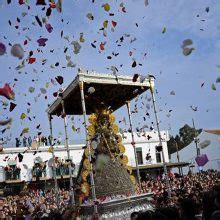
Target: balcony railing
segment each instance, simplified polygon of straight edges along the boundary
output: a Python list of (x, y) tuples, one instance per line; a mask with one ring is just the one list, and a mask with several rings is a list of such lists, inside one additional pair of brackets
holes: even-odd
[(46, 171), (46, 169), (38, 169), (34, 168), (32, 171), (32, 176), (35, 177), (39, 177), (37, 178), (42, 177), (46, 177), (47, 176)]

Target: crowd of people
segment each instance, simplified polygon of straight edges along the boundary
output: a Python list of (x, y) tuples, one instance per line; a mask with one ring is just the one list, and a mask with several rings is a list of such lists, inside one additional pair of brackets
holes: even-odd
[(68, 206), (69, 202), (69, 190), (59, 189), (59, 207), (57, 206), (56, 197), (53, 189), (45, 192), (42, 190), (31, 190), (24, 192), (22, 192), (18, 195), (12, 196), (8, 196), (5, 198), (0, 199), (0, 208), (3, 208), (0, 212), (0, 219), (26, 219), (24, 220), (33, 219), (61, 219), (61, 215)]
[[(51, 146), (52, 142), (51, 142), (52, 140), (50, 134), (48, 137), (40, 134), (38, 135), (33, 137), (29, 136), (28, 137), (24, 136), (22, 138), (18, 137), (15, 138), (15, 143), (16, 147), (32, 147), (32, 145), (33, 143), (37, 145), (38, 146)], [(62, 140), (60, 136), (59, 137), (54, 139), (55, 143), (59, 145), (62, 143)]]
[(170, 193), (166, 186), (166, 182), (164, 178), (160, 178), (154, 179), (149, 176), (141, 183), (141, 188), (140, 186), (137, 193), (144, 193), (153, 192), (154, 196), (153, 204), (154, 202), (155, 212), (149, 211), (145, 213), (136, 213), (132, 214), (137, 217), (131, 219), (148, 219), (153, 220), (162, 219), (179, 219), (188, 220), (201, 219), (208, 220), (210, 219), (215, 220), (220, 219), (220, 172), (211, 170), (204, 172), (196, 173), (194, 174), (190, 173), (187, 175), (182, 176), (178, 174), (173, 175), (170, 173), (169, 177), (170, 189)]
[[(153, 206), (155, 207), (154, 211), (150, 210), (143, 212), (135, 212), (131, 214), (131, 219), (170, 220), (180, 219), (183, 220), (192, 220), (196, 219), (213, 220), (220, 219), (220, 172), (211, 170), (209, 171), (203, 172), (192, 174), (192, 173), (182, 176), (178, 174), (169, 174), (170, 189), (170, 193), (167, 189), (164, 177), (155, 178), (148, 176), (142, 181), (141, 186), (137, 190), (137, 194), (152, 192), (153, 194)], [(27, 193), (21, 193), (20, 195), (10, 196), (0, 199), (0, 206), (1, 208), (0, 215), (4, 219), (15, 216), (22, 217), (26, 216), (26, 219), (73, 219), (73, 213), (70, 206), (72, 200), (69, 190), (59, 189), (59, 209), (57, 206), (55, 193), (54, 193), (53, 189), (48, 191), (36, 190), (32, 190)], [(72, 217), (66, 218), (67, 215)]]

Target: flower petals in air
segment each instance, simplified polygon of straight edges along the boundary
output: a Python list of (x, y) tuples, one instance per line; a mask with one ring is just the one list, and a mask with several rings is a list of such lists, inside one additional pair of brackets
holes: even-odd
[(18, 58), (21, 59), (24, 57), (24, 51), (20, 44), (14, 44), (11, 49), (11, 53), (13, 56)]
[(49, 40), (46, 38), (41, 38), (37, 40), (38, 46), (46, 46), (46, 42)]
[(52, 28), (51, 24), (47, 23), (45, 26), (45, 27), (50, 34), (53, 30), (53, 26)]
[(0, 41), (0, 56), (5, 54), (6, 52), (6, 46), (2, 43)]
[(4, 96), (6, 98), (10, 100), (14, 100), (15, 94), (9, 85), (9, 84), (6, 83), (3, 88), (0, 88), (0, 96)]
[(9, 111), (12, 112), (17, 105), (15, 103), (11, 102), (10, 103), (10, 107)]
[(107, 3), (106, 3), (101, 6), (105, 9), (104, 10), (108, 12), (109, 10), (110, 12), (110, 5)]
[(60, 85), (63, 84), (63, 77), (62, 76), (58, 76), (54, 78), (56, 79), (56, 80)]

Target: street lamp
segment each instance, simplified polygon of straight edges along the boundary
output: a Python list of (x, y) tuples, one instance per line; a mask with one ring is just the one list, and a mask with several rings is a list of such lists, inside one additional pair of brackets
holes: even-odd
[(197, 131), (195, 127), (194, 120), (195, 119), (192, 119), (194, 131), (194, 139), (196, 147), (196, 152), (198, 157), (200, 154), (200, 150), (198, 146), (199, 139), (197, 137)]
[[(178, 144), (176, 140), (174, 138), (175, 146), (176, 146), (177, 158), (178, 163), (180, 163), (179, 150)], [(182, 167), (178, 167), (179, 173), (181, 176), (183, 174)]]

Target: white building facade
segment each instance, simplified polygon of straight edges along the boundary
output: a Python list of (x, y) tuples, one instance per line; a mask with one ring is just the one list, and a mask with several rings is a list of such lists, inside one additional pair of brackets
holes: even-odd
[[(22, 181), (26, 181), (28, 182), (33, 180), (33, 166), (37, 163), (43, 162), (45, 165), (44, 178), (49, 179), (53, 177), (51, 163), (52, 158), (52, 154), (48, 150), (49, 146), (41, 146), (37, 149), (30, 149), (22, 147), (16, 148), (4, 148), (2, 152), (0, 152), (0, 182), (4, 182), (10, 180), (10, 178)], [(140, 167), (143, 166), (153, 164), (162, 164), (162, 153), (156, 151), (156, 148), (159, 144), (158, 133), (153, 131), (151, 132), (147, 132), (141, 135), (134, 134), (138, 163)], [(76, 177), (81, 159), (83, 154), (85, 145), (83, 144), (74, 145), (70, 144), (69, 146), (70, 152), (70, 156), (75, 166), (73, 174)], [(125, 153), (128, 157), (130, 166), (135, 167), (136, 165), (135, 160), (135, 156), (133, 147), (130, 142), (132, 142), (130, 133), (126, 133), (123, 142), (126, 150)], [(67, 152), (65, 146), (60, 145), (58, 146), (54, 146), (54, 150), (55, 156), (59, 161), (67, 161)], [(168, 131), (161, 131), (163, 149), (165, 158), (165, 162), (169, 162), (169, 159), (167, 145), (167, 141), (169, 140), (169, 136)], [(8, 168), (19, 168), (19, 175), (17, 177), (7, 176)], [(150, 158), (146, 159), (147, 153)], [(18, 161), (20, 156), (20, 162)]]

